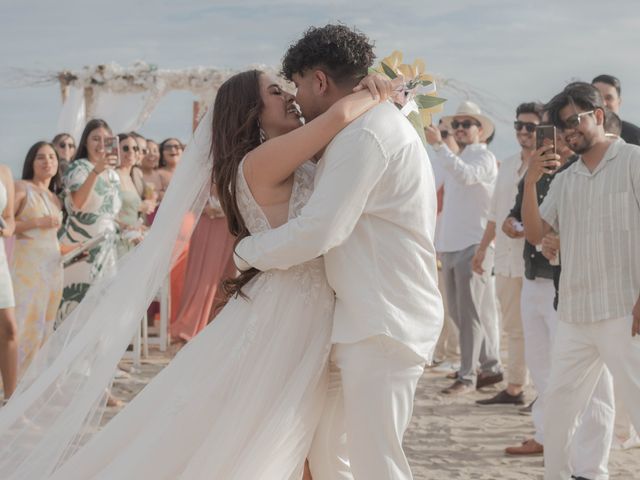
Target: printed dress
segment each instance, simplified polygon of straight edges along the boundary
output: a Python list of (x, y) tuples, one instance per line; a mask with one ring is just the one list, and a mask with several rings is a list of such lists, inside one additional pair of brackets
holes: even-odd
[[(19, 372), (25, 371), (37, 351), (52, 331), (62, 294), (63, 274), (59, 244), (56, 229), (45, 229), (35, 228), (16, 235), (11, 265), (11, 274), (13, 279), (16, 302), (15, 314), (18, 328), (19, 348)], [(62, 212), (53, 202), (47, 192), (40, 191), (25, 181), (26, 195), (24, 208), (16, 216), (16, 221), (25, 221), (45, 216), (58, 215), (62, 218)]]
[(100, 275), (107, 274), (115, 268), (117, 236), (116, 218), (122, 206), (119, 176), (110, 168), (100, 174), (88, 199), (82, 210), (75, 209), (70, 195), (84, 184), (94, 167), (88, 159), (78, 159), (71, 164), (64, 177), (65, 205), (68, 215), (60, 235), (60, 243), (72, 245), (88, 241), (99, 236), (105, 236), (101, 242), (89, 250), (87, 256), (65, 267), (64, 274), (64, 285), (60, 307), (56, 321), (57, 326), (73, 310), (84, 297), (93, 281)]

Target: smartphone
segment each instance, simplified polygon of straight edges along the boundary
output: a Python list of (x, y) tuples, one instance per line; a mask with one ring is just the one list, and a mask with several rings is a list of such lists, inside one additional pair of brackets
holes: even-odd
[(109, 160), (109, 165), (112, 167), (120, 167), (119, 145), (119, 141), (118, 137), (109, 137), (104, 139), (104, 146), (107, 157), (111, 157)]
[(540, 125), (536, 127), (536, 149), (538, 149), (545, 145), (545, 140), (549, 139), (554, 147), (549, 151), (555, 154), (556, 152), (556, 127), (552, 125)]

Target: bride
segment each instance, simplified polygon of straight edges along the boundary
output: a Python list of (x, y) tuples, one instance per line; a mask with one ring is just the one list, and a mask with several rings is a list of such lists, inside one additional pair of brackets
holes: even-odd
[[(234, 75), (220, 87), (213, 110), (202, 123), (172, 184), (147, 241), (123, 260), (118, 275), (97, 284), (47, 345), (7, 406), (0, 411), (0, 477), (4, 479), (258, 479), (299, 479), (323, 405), (334, 296), (327, 283), (320, 258), (284, 271), (245, 272), (226, 286), (231, 299), (213, 323), (183, 348), (177, 356), (126, 408), (94, 436), (105, 389), (142, 311), (169, 265), (159, 265), (162, 252), (180, 242), (180, 223), (186, 213), (201, 209), (209, 178), (213, 178), (231, 232), (239, 238), (278, 226), (297, 215), (313, 191), (314, 164), (307, 161), (323, 149), (342, 128), (390, 94), (390, 83), (379, 76), (366, 76), (354, 93), (337, 102), (325, 113), (302, 127), (300, 113), (291, 95), (282, 90), (277, 80), (264, 72), (253, 70)], [(164, 225), (171, 232), (160, 247), (152, 238)], [(208, 158), (208, 146), (214, 163), (201, 161)]]

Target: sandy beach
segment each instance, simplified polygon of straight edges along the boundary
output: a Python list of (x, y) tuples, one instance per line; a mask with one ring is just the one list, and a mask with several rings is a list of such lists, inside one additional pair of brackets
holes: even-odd
[[(447, 386), (450, 381), (443, 376), (426, 370), (418, 387), (413, 419), (405, 438), (405, 449), (412, 465), (415, 480), (447, 480), (451, 479), (472, 480), (519, 480), (542, 479), (543, 468), (541, 456), (529, 458), (507, 457), (503, 452), (505, 446), (514, 445), (533, 434), (530, 417), (520, 415), (515, 406), (497, 406), (481, 407), (474, 404), (475, 400), (489, 396), (497, 392), (499, 388), (488, 388), (474, 394), (461, 397), (450, 397), (439, 394), (439, 390)], [(140, 368), (133, 371), (128, 379), (117, 379), (112, 393), (126, 402), (130, 400), (169, 362), (171, 356), (152, 348), (150, 358), (144, 360)], [(610, 461), (610, 480), (631, 480), (640, 477), (640, 448), (623, 451), (612, 451)], [(118, 409), (109, 408), (102, 421), (105, 423), (117, 413)], [(533, 398), (533, 392), (529, 392), (529, 399)]]

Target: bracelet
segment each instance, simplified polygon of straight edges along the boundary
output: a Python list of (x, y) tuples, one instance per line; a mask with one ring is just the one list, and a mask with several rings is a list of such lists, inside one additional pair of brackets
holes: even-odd
[(103, 172), (98, 172), (95, 168), (95, 166), (90, 172), (90, 173), (94, 173), (97, 177), (98, 176)]

